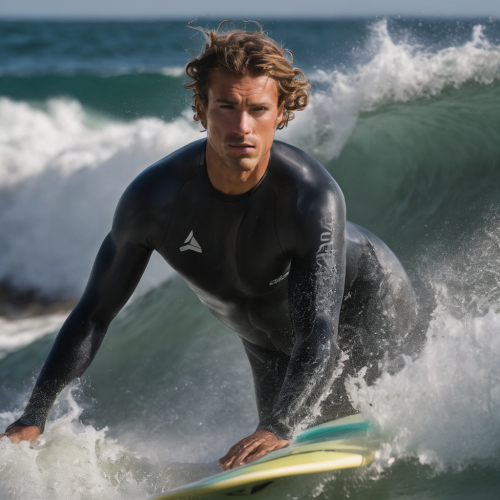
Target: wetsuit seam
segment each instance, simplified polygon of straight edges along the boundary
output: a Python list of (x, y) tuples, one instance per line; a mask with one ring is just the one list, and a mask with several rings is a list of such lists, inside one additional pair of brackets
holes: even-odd
[(165, 232), (164, 236), (157, 250), (159, 251), (162, 247), (164, 243), (168, 233), (175, 211), (180, 195), (186, 183), (187, 183), (199, 176), (199, 173), (197, 173), (185, 181), (183, 183), (177, 195), (176, 199), (172, 208), (172, 211), (171, 216), (166, 229)]

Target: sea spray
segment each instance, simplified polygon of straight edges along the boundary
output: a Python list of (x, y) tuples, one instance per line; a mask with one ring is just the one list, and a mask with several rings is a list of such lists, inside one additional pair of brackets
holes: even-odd
[[(6, 438), (0, 439), (0, 496), (11, 499), (38, 498), (45, 500), (53, 500), (69, 498), (78, 498), (83, 500), (99, 498), (120, 499), (134, 499), (146, 497), (150, 492), (142, 480), (145, 472), (140, 470), (139, 459), (112, 440), (106, 437), (106, 428), (98, 431), (91, 426), (79, 423), (78, 419), (81, 411), (69, 390), (64, 398), (70, 409), (63, 417), (49, 423), (44, 434), (33, 444), (23, 442), (17, 445), (13, 444)], [(0, 416), (2, 428), (15, 416), (4, 412)]]
[(483, 317), (461, 321), (438, 308), (430, 326), (428, 343), (421, 357), (414, 361), (407, 360), (405, 368), (395, 376), (385, 374), (373, 387), (367, 387), (361, 379), (350, 380), (351, 392), (355, 404), (390, 437), (391, 456), (397, 458), (416, 456), (422, 464), (432, 464), (443, 469), (452, 467), (460, 470), (478, 460), (490, 460), (497, 461), (500, 457), (500, 422), (495, 416), (500, 410), (500, 370), (497, 365), (500, 354), (500, 338), (498, 334), (500, 315), (491, 311)]
[(427, 342), (421, 355), (415, 359), (406, 359), (405, 367), (395, 375), (384, 374), (373, 386), (368, 387), (360, 376), (353, 378), (348, 382), (351, 398), (355, 405), (378, 426), (388, 439), (381, 451), (379, 464), (391, 465), (395, 459), (414, 457), (422, 464), (431, 464), (434, 470), (448, 470), (461, 471), (477, 463), (488, 463), (490, 467), (500, 468), (500, 419), (496, 417), (500, 411), (500, 335), (499, 278), (500, 248), (499, 244), (500, 222), (498, 213), (490, 213), (477, 221), (475, 229), (449, 249), (437, 244), (437, 248), (428, 248), (428, 254), (434, 258), (420, 263), (421, 278), (428, 282), (435, 299), (435, 305), (427, 332)]
[[(78, 297), (90, 273), (91, 266), (100, 244), (110, 229), (114, 210), (121, 194), (134, 177), (150, 164), (174, 151), (185, 144), (199, 138), (196, 126), (183, 117), (169, 124), (157, 119), (146, 118), (127, 124), (114, 123), (94, 124), (76, 101), (56, 100), (50, 101), (45, 109), (35, 109), (22, 103), (14, 103), (4, 98), (0, 100), (0, 122), (5, 129), (5, 138), (0, 147), (5, 166), (0, 193), (0, 242), (2, 250), (0, 254), (0, 281), (5, 281), (18, 290), (32, 290), (49, 297)], [(147, 289), (157, 286), (169, 276), (169, 267), (157, 259), (141, 285)]]
[(467, 82), (475, 82), (486, 85), (500, 78), (500, 47), (489, 42), (484, 34), (484, 26), (476, 25), (473, 29), (472, 40), (459, 47), (451, 47), (435, 52), (403, 42), (395, 43), (389, 33), (387, 19), (372, 24), (372, 35), (366, 46), (374, 55), (368, 63), (356, 66), (350, 70), (318, 70), (310, 76), (312, 80), (321, 82), (327, 90), (312, 94), (309, 107), (298, 115), (298, 119), (284, 134), (287, 140), (302, 147), (328, 161), (338, 156), (351, 134), (359, 113), (373, 111), (394, 103), (402, 103), (425, 97), (437, 96), (448, 87), (458, 88)]

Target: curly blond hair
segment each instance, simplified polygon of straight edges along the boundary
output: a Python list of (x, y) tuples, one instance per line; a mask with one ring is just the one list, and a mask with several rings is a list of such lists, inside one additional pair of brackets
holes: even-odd
[(244, 75), (251, 74), (255, 75), (266, 74), (275, 80), (278, 91), (278, 107), (284, 102), (284, 111), (282, 120), (278, 125), (277, 129), (283, 129), (294, 116), (293, 111), (299, 111), (305, 109), (309, 102), (309, 97), (306, 90), (311, 87), (302, 70), (292, 67), (293, 57), (292, 52), (280, 46), (273, 40), (264, 34), (261, 24), (255, 23), (261, 29), (257, 32), (233, 30), (220, 35), (219, 31), (224, 21), (215, 32), (196, 27), (193, 28), (205, 33), (206, 41), (205, 49), (202, 54), (188, 62), (185, 69), (187, 74), (191, 79), (185, 86), (203, 101), (208, 103), (208, 90), (212, 71), (219, 70), (237, 75)]

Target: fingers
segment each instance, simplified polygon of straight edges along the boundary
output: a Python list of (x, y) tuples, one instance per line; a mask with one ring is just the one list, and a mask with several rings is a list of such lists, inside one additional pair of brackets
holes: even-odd
[(243, 464), (246, 457), (252, 454), (255, 450), (263, 445), (263, 439), (257, 439), (250, 444), (244, 447), (239, 453), (235, 455), (233, 459), (229, 465), (229, 468), (237, 467)]
[(219, 460), (222, 460), (230, 458), (229, 457), (234, 455), (234, 454), (238, 453), (242, 450), (247, 446), (253, 443), (253, 440), (251, 439), (253, 435), (252, 435), (240, 441), (231, 447), (227, 454)]
[(247, 443), (247, 442), (251, 443), (252, 441), (248, 439), (250, 438), (245, 438), (231, 447), (227, 454), (219, 460), (220, 465), (221, 464), (227, 462), (233, 458), (237, 454), (243, 450)]
[(256, 460), (264, 456), (268, 453), (277, 449), (276, 447), (269, 448), (269, 446), (259, 446), (254, 452), (250, 454), (243, 458), (242, 463), (242, 464), (246, 464)]
[(218, 461), (223, 470), (228, 470), (253, 461), (258, 459), (270, 452), (284, 447), (289, 445), (289, 441), (285, 440), (279, 440), (275, 435), (268, 431), (261, 430), (242, 440), (231, 448), (227, 454)]
[(227, 470), (241, 465), (243, 459), (254, 450), (262, 443), (262, 439), (258, 439), (256, 440), (252, 440), (248, 442), (242, 441), (233, 446), (228, 454), (219, 461), (224, 470)]
[(286, 447), (290, 445), (290, 441), (288, 440), (282, 439), (278, 441), (278, 448), (276, 449), (280, 449)]
[(242, 464), (249, 463), (258, 459), (264, 456), (268, 453), (281, 449), (289, 445), (291, 443), (286, 440), (280, 440), (273, 446), (265, 445), (261, 445), (250, 454), (243, 459)]

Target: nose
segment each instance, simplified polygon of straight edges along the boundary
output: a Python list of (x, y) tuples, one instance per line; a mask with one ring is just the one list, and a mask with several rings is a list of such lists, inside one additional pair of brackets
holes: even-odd
[(247, 111), (244, 110), (237, 114), (235, 126), (235, 133), (242, 136), (246, 135), (250, 133), (250, 117)]

